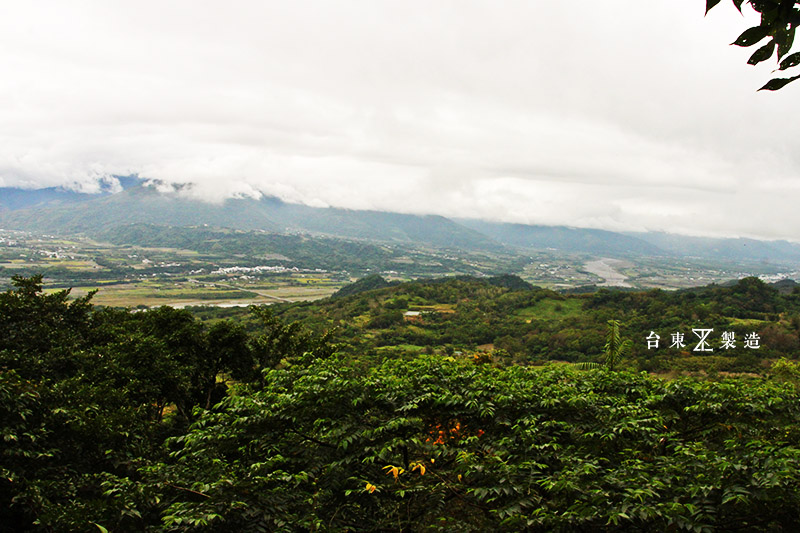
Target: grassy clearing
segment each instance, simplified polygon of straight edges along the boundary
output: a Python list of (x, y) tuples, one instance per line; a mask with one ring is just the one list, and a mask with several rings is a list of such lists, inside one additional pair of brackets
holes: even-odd
[(582, 313), (582, 300), (576, 299), (559, 300), (551, 299), (543, 299), (533, 306), (521, 309), (515, 315), (527, 319), (562, 319), (568, 317), (577, 316)]
[(435, 311), (445, 313), (451, 313), (455, 312), (456, 304), (435, 304), (431, 305), (413, 305), (409, 306), (409, 310), (428, 311)]
[(732, 325), (757, 328), (769, 322), (768, 321), (756, 319), (748, 319), (734, 318), (726, 317)]
[(406, 344), (397, 344), (399, 345), (383, 346), (373, 348), (378, 352), (389, 351), (403, 351), (410, 354), (416, 354), (421, 353), (424, 347), (416, 345)]

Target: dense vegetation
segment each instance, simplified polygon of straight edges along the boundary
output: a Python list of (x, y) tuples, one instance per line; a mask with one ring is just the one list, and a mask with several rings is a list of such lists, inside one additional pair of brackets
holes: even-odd
[[(766, 377), (707, 380), (687, 377), (668, 381), (633, 371), (585, 370), (564, 363), (539, 367), (493, 358), (438, 354), (392, 357), (369, 350), (357, 354), (295, 323), (282, 323), (268, 308), (252, 308), (253, 327), (225, 320), (201, 322), (188, 312), (167, 308), (138, 312), (93, 308), (89, 297), (69, 301), (67, 291), (43, 294), (40, 278), (14, 278), (15, 288), (0, 295), (0, 524), (13, 531), (235, 531), (458, 531), (691, 530), (796, 531), (800, 521), (800, 366), (790, 359), (776, 361)], [(553, 300), (571, 310), (568, 298), (502, 278), (491, 280), (458, 279), (407, 284), (354, 294), (316, 305), (315, 313), (367, 306), (353, 321), (359, 322), (433, 300), (449, 299), (454, 322), (464, 313), (463, 329), (480, 325), (479, 340), (501, 325), (491, 317)], [(730, 288), (713, 287), (690, 294), (604, 293), (574, 298), (592, 318), (580, 327), (590, 334), (595, 320), (617, 312), (624, 337), (643, 309), (661, 302), (694, 313), (716, 301), (721, 310), (730, 305), (747, 317), (759, 312), (783, 329), (796, 311), (796, 294), (782, 294), (751, 279)], [(598, 329), (599, 354), (606, 330)], [(324, 313), (317, 325), (334, 319)], [(294, 307), (281, 310), (286, 319)]]
[[(421, 352), (442, 354), (487, 352), (499, 363), (543, 363), (547, 361), (592, 362), (601, 359), (607, 320), (620, 320), (623, 335), (634, 342), (626, 364), (630, 369), (652, 371), (763, 372), (772, 359), (795, 354), (800, 346), (800, 289), (792, 282), (769, 285), (756, 278), (746, 278), (728, 286), (712, 286), (682, 291), (612, 291), (605, 288), (588, 294), (565, 294), (533, 287), (513, 275), (481, 279), (461, 277), (416, 281), (370, 291), (380, 284), (373, 276), (344, 289), (340, 298), (276, 307), (276, 313), (288, 320), (297, 320), (323, 331), (334, 328), (334, 340), (342, 345), (342, 350), (355, 356), (366, 353), (391, 356), (416, 354)], [(713, 352), (694, 351), (699, 338), (692, 329), (713, 328), (709, 341)], [(734, 332), (734, 348), (722, 348), (721, 334)], [(758, 349), (745, 347), (745, 338), (755, 333), (760, 340)], [(685, 347), (671, 347), (672, 333), (683, 333)], [(654, 331), (660, 338), (658, 349), (648, 349), (647, 338)]]

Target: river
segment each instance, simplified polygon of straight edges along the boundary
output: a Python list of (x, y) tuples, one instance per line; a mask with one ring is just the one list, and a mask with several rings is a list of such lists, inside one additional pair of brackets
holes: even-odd
[(625, 261), (609, 258), (600, 258), (602, 259), (586, 262), (583, 269), (602, 278), (606, 281), (598, 285), (603, 286), (633, 287), (625, 281), (628, 278), (614, 268), (625, 266), (629, 265)]

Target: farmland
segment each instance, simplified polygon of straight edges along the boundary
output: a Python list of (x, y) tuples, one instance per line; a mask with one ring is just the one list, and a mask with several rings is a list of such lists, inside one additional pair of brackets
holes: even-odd
[(43, 273), (49, 289), (72, 288), (74, 297), (98, 290), (93, 301), (98, 305), (118, 307), (189, 306), (199, 305), (232, 306), (313, 300), (329, 296), (341, 287), (367, 274), (378, 273), (390, 281), (459, 275), (484, 276), (512, 272), (534, 285), (555, 290), (590, 290), (603, 285), (626, 285), (633, 289), (676, 289), (720, 283), (755, 275), (770, 280), (800, 276), (791, 266), (750, 262), (732, 262), (664, 257), (629, 257), (617, 259), (575, 253), (507, 248), (506, 252), (470, 251), (335, 239), (301, 235), (290, 236), (205, 228), (166, 228), (144, 225), (114, 229), (99, 237), (53, 235), (0, 229), (0, 288), (9, 288), (11, 276)]

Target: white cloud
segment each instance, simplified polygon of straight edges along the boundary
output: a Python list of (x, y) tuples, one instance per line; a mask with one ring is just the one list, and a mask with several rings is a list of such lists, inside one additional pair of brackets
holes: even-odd
[(791, 238), (798, 224), (800, 128), (791, 118), (797, 90), (793, 85), (775, 94), (754, 92), (769, 76), (768, 68), (750, 68), (745, 63), (750, 51), (726, 46), (749, 24), (729, 5), (720, 5), (705, 18), (699, 0), (608, 1), (600, 3), (516, 2), (239, 2), (229, 5), (188, 2), (117, 4), (98, 2), (14, 3), (0, 22), (0, 70), (7, 74), (0, 84), (0, 183), (7, 185), (66, 185), (90, 190), (102, 176), (134, 173), (162, 181), (195, 184), (187, 193), (209, 199), (266, 194), (312, 205), (388, 210), (615, 229), (643, 229)]

